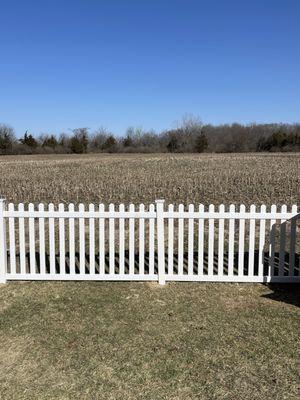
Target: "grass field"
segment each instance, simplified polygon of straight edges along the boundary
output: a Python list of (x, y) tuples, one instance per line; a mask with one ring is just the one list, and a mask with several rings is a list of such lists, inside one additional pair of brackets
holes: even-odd
[(299, 288), (274, 290), (262, 285), (172, 283), (162, 288), (156, 284), (138, 283), (10, 283), (0, 288), (0, 333), (1, 337), (0, 356), (0, 399), (123, 399), (241, 399), (245, 400), (262, 399), (299, 399), (299, 351), (300, 305)]
[[(300, 298), (299, 286), (271, 286), (244, 284), (225, 284), (169, 283), (163, 288), (151, 283), (75, 282), (33, 283), (9, 283), (0, 287), (0, 399), (155, 399), (189, 400), (194, 399), (265, 399), (298, 399), (300, 390), (297, 362), (299, 358)], [(167, 203), (242, 204), (288, 204), (299, 203), (300, 185), (300, 155), (280, 154), (208, 155), (124, 155), (46, 156), (0, 157), (0, 194), (12, 202), (95, 203), (149, 203), (158, 198), (165, 198)]]

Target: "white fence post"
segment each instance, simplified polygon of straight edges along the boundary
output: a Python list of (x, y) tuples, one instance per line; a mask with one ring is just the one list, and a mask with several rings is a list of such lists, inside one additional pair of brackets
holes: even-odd
[(164, 200), (160, 199), (155, 201), (156, 205), (157, 221), (157, 239), (158, 261), (158, 278), (159, 284), (164, 285), (165, 283), (165, 257), (164, 234), (164, 219), (163, 215), (164, 211)]
[(5, 210), (5, 199), (0, 199), (0, 283), (6, 283), (7, 262), (7, 257), (6, 240), (6, 236), (5, 221), (3, 213)]

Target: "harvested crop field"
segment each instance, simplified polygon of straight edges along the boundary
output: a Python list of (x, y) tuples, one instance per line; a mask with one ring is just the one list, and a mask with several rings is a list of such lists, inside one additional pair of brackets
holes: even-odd
[(0, 158), (0, 193), (10, 202), (37, 203), (41, 202), (58, 204), (59, 202), (70, 203), (123, 203), (148, 204), (158, 198), (163, 198), (169, 203), (221, 204), (244, 204), (248, 206), (253, 203), (257, 205), (264, 204), (290, 205), (299, 202), (300, 189), (300, 154), (228, 154), (178, 155), (163, 154), (159, 155), (65, 155), (25, 156), (21, 157), (7, 156)]

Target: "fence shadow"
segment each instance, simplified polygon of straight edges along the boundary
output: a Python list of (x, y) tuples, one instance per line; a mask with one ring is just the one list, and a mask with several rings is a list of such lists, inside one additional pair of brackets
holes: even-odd
[[(283, 259), (279, 252), (274, 252), (272, 259), (272, 269), (274, 278), (279, 275), (279, 264), (283, 261), (283, 276), (289, 276), (289, 269), (290, 255), (286, 252)], [(179, 265), (178, 253), (174, 253), (172, 261), (172, 268), (170, 272), (175, 275), (181, 273), (186, 276), (189, 272), (189, 262), (188, 253), (184, 252), (182, 258), (183, 264), (181, 269)], [(155, 251), (151, 258), (149, 252), (144, 252), (144, 263), (143, 272), (147, 274), (151, 273), (158, 274), (158, 255)], [(130, 269), (130, 261), (129, 250), (124, 251), (124, 274), (129, 274), (130, 270), (136, 274), (141, 273), (139, 262), (139, 253), (134, 254), (133, 264)], [(192, 273), (196, 275), (199, 274), (199, 253), (195, 250), (192, 256)], [(262, 257), (263, 265), (263, 276), (269, 275), (270, 262), (269, 253), (265, 252)], [(294, 269), (293, 274), (300, 277), (299, 265), (300, 267), (300, 254), (294, 252)], [(243, 261), (243, 275), (249, 275), (249, 253), (245, 251)], [(208, 272), (209, 257), (207, 252), (203, 252), (203, 268), (200, 272), (207, 276)], [(115, 252), (113, 271), (116, 275), (120, 273), (120, 256), (118, 252)], [(259, 251), (255, 250), (254, 256), (253, 273), (257, 277), (259, 266)], [(229, 274), (228, 259), (228, 253), (224, 252), (222, 272), (225, 276)], [(238, 275), (238, 269), (239, 255), (237, 251), (233, 255), (233, 272), (234, 276)], [(106, 274), (110, 274), (110, 256), (107, 251), (104, 256), (104, 270)], [(34, 272), (41, 273), (40, 261), (41, 259), (40, 255), (37, 251), (35, 254), (35, 262), (36, 266)], [(218, 254), (214, 252), (213, 259), (213, 274), (218, 275)], [(90, 259), (89, 254), (85, 254), (84, 269), (86, 274), (90, 274)], [(75, 254), (75, 273), (80, 274), (80, 255), (77, 251)], [(98, 252), (95, 256), (95, 274), (100, 273), (100, 255)], [(55, 254), (55, 271), (58, 275), (61, 271), (59, 254)], [(67, 252), (65, 255), (65, 270), (68, 275), (70, 272), (70, 256)], [(46, 273), (50, 273), (50, 258), (49, 254), (45, 254), (45, 265)], [(30, 273), (30, 254), (26, 252), (26, 273)], [(20, 274), (20, 255), (17, 253), (16, 262), (16, 272)], [(168, 274), (170, 267), (168, 261), (168, 255), (166, 252), (165, 257), (165, 273)], [(8, 252), (8, 272), (10, 272), (10, 261)]]
[(260, 296), (262, 297), (276, 301), (282, 302), (293, 305), (297, 307), (300, 307), (300, 284), (296, 283), (282, 284), (275, 284), (270, 283), (270, 284), (265, 285), (272, 290), (272, 293), (267, 294)]
[[(278, 293), (277, 287), (290, 287), (285, 285), (276, 283), (272, 283), (272, 278), (277, 276), (281, 273), (284, 276), (288, 276), (290, 272), (292, 276), (300, 276), (300, 255), (297, 251), (297, 223), (300, 218), (300, 212), (288, 220), (282, 221), (276, 227), (276, 222), (272, 224), (271, 228), (267, 234), (267, 237), (269, 237), (270, 253), (268, 260), (268, 264), (270, 265), (272, 271), (270, 287), (274, 287), (274, 292)], [(276, 247), (275, 243), (277, 243), (277, 247), (278, 251), (275, 251)], [(286, 246), (289, 246), (289, 251), (287, 251)], [(281, 290), (278, 295), (282, 294)]]

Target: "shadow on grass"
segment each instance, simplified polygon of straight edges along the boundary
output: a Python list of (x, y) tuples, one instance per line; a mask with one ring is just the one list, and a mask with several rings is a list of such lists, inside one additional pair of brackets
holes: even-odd
[(272, 284), (266, 284), (267, 287), (272, 290), (272, 293), (266, 294), (267, 295), (262, 295), (262, 297), (270, 299), (276, 301), (282, 302), (293, 305), (299, 307), (300, 307), (300, 284), (296, 283), (295, 284), (291, 283), (287, 284), (274, 284), (270, 283)]

